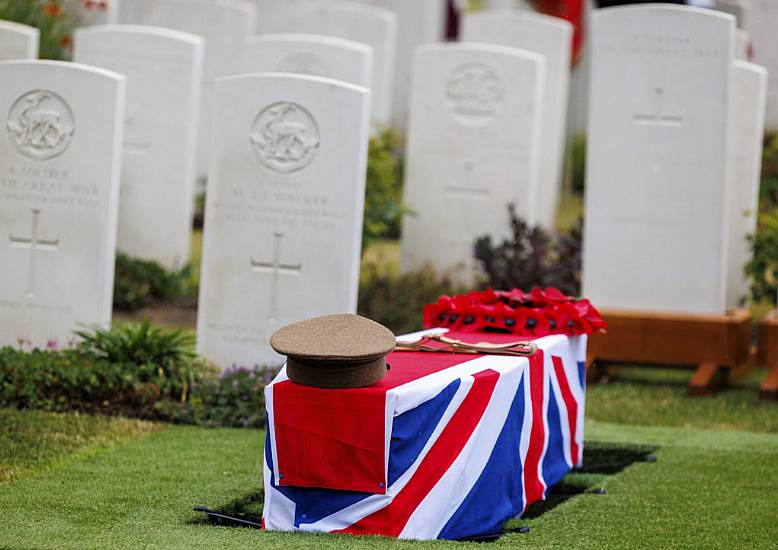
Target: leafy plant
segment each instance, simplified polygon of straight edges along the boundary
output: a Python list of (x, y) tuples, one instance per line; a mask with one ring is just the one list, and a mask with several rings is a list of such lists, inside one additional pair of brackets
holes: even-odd
[(363, 236), (363, 249), (379, 238), (397, 238), (399, 234), (399, 227), (401, 218), (405, 211), (402, 205), (402, 189), (403, 167), (402, 157), (398, 151), (398, 139), (396, 133), (388, 129), (384, 129), (377, 135), (370, 138), (364, 213)]
[(574, 193), (583, 194), (585, 190), (586, 164), (586, 152), (587, 144), (585, 135), (579, 134), (572, 137), (569, 145), (568, 170), (569, 187)]
[(508, 205), (512, 237), (499, 244), (493, 244), (490, 236), (483, 236), (475, 242), (474, 255), (481, 265), (486, 276), (486, 285), (496, 289), (529, 289), (535, 287), (556, 287), (566, 294), (578, 295), (580, 291), (580, 276), (582, 260), (582, 234), (580, 225), (568, 234), (554, 235), (539, 227), (531, 227), (517, 215), (514, 205)]
[(113, 305), (116, 309), (122, 311), (135, 311), (154, 302), (172, 303), (189, 294), (196, 294), (196, 290), (189, 287), (191, 268), (188, 266), (179, 271), (168, 271), (156, 262), (132, 258), (119, 252), (116, 256)]
[(71, 54), (72, 40), (72, 34), (78, 23), (77, 15), (70, 4), (62, 0), (0, 0), (0, 19), (20, 23), (38, 28), (40, 32), (40, 44), (39, 57), (43, 59), (68, 60)]
[(152, 326), (147, 320), (137, 324), (130, 324), (109, 329), (98, 328), (76, 332), (80, 340), (78, 347), (83, 354), (114, 364), (134, 365), (136, 370), (135, 374), (141, 382), (156, 382), (165, 395), (178, 394), (182, 401), (186, 400), (186, 395), (193, 382), (193, 374), (190, 366), (195, 357), (193, 350), (194, 338), (178, 330), (165, 330)]
[(0, 406), (58, 411), (76, 411), (136, 417), (207, 426), (264, 427), (264, 386), (271, 381), (276, 371), (262, 368), (246, 369), (240, 368), (230, 369), (222, 375), (220, 369), (196, 357), (191, 350), (191, 338), (178, 331), (164, 331), (144, 324), (80, 332), (81, 342), (74, 348), (38, 350), (0, 348)]
[(762, 173), (760, 189), (760, 200), (762, 210), (769, 210), (774, 208), (778, 208), (778, 134), (773, 134), (765, 137), (763, 152), (762, 169)]
[(759, 302), (763, 301), (774, 304), (778, 293), (778, 206), (769, 211), (762, 213), (759, 217), (757, 233), (751, 238), (754, 254), (753, 260), (746, 267), (746, 272), (751, 281), (751, 290), (754, 301)]
[(365, 263), (362, 270), (359, 293), (358, 310), (360, 314), (381, 323), (397, 334), (410, 332), (422, 329), (422, 310), (423, 306), (438, 299), (439, 295), (456, 293), (458, 290), (447, 277), (439, 275), (429, 267), (417, 271), (401, 274), (387, 270), (374, 263)]

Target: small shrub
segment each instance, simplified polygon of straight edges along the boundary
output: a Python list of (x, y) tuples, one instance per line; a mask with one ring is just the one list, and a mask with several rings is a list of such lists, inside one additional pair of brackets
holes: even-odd
[(401, 274), (380, 268), (377, 264), (369, 263), (363, 266), (360, 283), (358, 308), (359, 314), (379, 322), (397, 334), (410, 332), (422, 329), (422, 310), (423, 306), (438, 299), (439, 295), (456, 293), (459, 289), (455, 287), (447, 277), (436, 274), (432, 268), (425, 268), (418, 271)]
[(565, 235), (554, 235), (539, 227), (529, 227), (525, 221), (519, 218), (513, 205), (508, 205), (512, 237), (499, 244), (493, 244), (489, 235), (478, 239), (474, 248), (474, 255), (480, 264), (486, 276), (486, 285), (492, 288), (503, 289), (519, 288), (526, 289), (537, 287), (554, 287), (569, 295), (578, 295), (580, 291), (580, 284), (582, 257), (582, 236), (580, 226)]
[(261, 427), (265, 425), (264, 388), (272, 379), (276, 371), (262, 368), (229, 370), (222, 375), (220, 369), (194, 356), (191, 350), (191, 339), (179, 332), (161, 330), (143, 324), (134, 326), (80, 333), (81, 343), (70, 349), (27, 350), (8, 347), (0, 348), (0, 406), (58, 411), (79, 411), (208, 426)]
[(760, 191), (760, 197), (761, 207), (763, 211), (770, 210), (774, 208), (778, 208), (778, 133), (765, 137), (763, 152), (762, 173)]
[(574, 193), (583, 194), (585, 190), (586, 164), (586, 150), (587, 144), (585, 135), (578, 134), (572, 138), (569, 145), (568, 169), (569, 187)]
[(751, 281), (752, 298), (756, 302), (763, 302), (774, 303), (778, 294), (778, 206), (769, 211), (762, 213), (759, 217), (757, 232), (755, 236), (751, 237), (754, 253), (753, 260), (744, 268)]
[(155, 409), (159, 418), (180, 423), (192, 423), (203, 426), (216, 427), (263, 428), (266, 424), (264, 387), (271, 382), (278, 369), (255, 368), (251, 369), (241, 368), (234, 368), (226, 371), (220, 376), (201, 377), (193, 388), (190, 398), (187, 402), (161, 401), (157, 403)]
[(403, 165), (401, 156), (398, 152), (398, 137), (392, 130), (385, 129), (376, 136), (370, 138), (364, 213), (363, 236), (363, 250), (378, 238), (398, 238), (400, 222), (405, 211), (402, 205), (402, 189)]
[(189, 285), (191, 268), (188, 266), (180, 271), (170, 272), (156, 262), (132, 258), (119, 252), (116, 256), (113, 305), (115, 309), (129, 312), (138, 310), (155, 302), (172, 303), (192, 293), (196, 293), (196, 289), (190, 289)]
[(72, 39), (72, 34), (78, 23), (78, 17), (71, 5), (63, 0), (0, 0), (0, 19), (24, 24), (38, 28), (40, 32), (39, 55), (41, 59), (67, 60), (71, 57)]

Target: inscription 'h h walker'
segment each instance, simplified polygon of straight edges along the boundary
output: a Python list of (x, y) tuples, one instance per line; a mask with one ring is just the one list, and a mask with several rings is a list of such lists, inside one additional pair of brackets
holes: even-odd
[(271, 262), (263, 262), (252, 259), (251, 262), (252, 271), (272, 274), (270, 293), (270, 314), (267, 320), (274, 321), (277, 317), (277, 295), (278, 279), (279, 275), (288, 275), (297, 276), (301, 275), (302, 263), (292, 264), (285, 264), (280, 262), (281, 244), (284, 234), (279, 232), (273, 232), (274, 241), (273, 248), (273, 258)]
[(58, 251), (59, 239), (41, 239), (39, 235), (39, 218), (41, 213), (41, 209), (31, 209), (32, 215), (32, 220), (31, 237), (18, 237), (8, 233), (11, 247), (29, 249), (28, 272), (28, 285), (26, 297), (32, 299), (36, 298), (35, 281), (36, 251)]

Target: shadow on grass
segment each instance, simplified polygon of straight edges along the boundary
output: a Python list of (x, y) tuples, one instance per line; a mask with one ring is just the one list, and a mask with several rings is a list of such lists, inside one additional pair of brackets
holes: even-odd
[[(584, 466), (569, 473), (551, 489), (545, 500), (536, 502), (529, 507), (521, 519), (526, 520), (538, 518), (565, 502), (587, 492), (595, 492), (605, 479), (622, 471), (634, 463), (652, 461), (652, 455), (659, 447), (647, 445), (633, 445), (597, 442), (591, 442), (584, 445)], [(262, 510), (263, 496), (261, 491), (254, 491), (213, 510), (217, 514), (250, 522), (259, 522)], [(246, 527), (234, 522), (210, 515), (190, 522), (194, 524), (205, 524), (238, 527)], [(501, 535), (470, 539), (471, 541), (488, 542), (498, 540)], [(503, 534), (510, 532), (524, 532), (525, 527), (506, 528)]]
[(604, 480), (609, 476), (615, 475), (634, 463), (649, 461), (658, 447), (649, 445), (630, 445), (610, 443), (593, 442), (584, 444), (584, 467), (576, 469), (569, 473), (550, 490), (545, 500), (533, 503), (523, 515), (521, 519), (535, 519), (555, 508), (561, 504), (583, 493), (596, 491)]

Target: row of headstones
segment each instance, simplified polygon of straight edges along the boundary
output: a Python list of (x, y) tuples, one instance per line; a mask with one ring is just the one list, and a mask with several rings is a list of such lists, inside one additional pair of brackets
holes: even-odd
[[(601, 307), (718, 315), (743, 303), (749, 292), (744, 266), (753, 257), (748, 238), (756, 230), (767, 75), (765, 68), (735, 59), (735, 18), (722, 12), (681, 6), (653, 5), (596, 10), (591, 31), (592, 64), (584, 254), (583, 293)], [(555, 128), (538, 114), (554, 99), (554, 89), (542, 59), (520, 50), (471, 45), (465, 50), (450, 49), (447, 57), (431, 49), (418, 54), (409, 135), (406, 188), (407, 205), (418, 214), (404, 223), (401, 264), (407, 270), (429, 263), (466, 283), (473, 281), (473, 244), (478, 236), (507, 237), (508, 217), (504, 204), (512, 202), (525, 221), (546, 225), (557, 201), (543, 199), (558, 188), (538, 178), (549, 165), (537, 148), (550, 146), (538, 135)], [(509, 26), (504, 12), (496, 11), (464, 18), (464, 37), (499, 40)]]
[[(751, 202), (760, 131), (758, 110), (740, 115), (743, 125), (752, 124), (730, 141), (743, 145), (741, 168), (749, 173), (735, 180), (733, 151), (722, 136), (741, 125), (727, 123), (731, 106), (763, 106), (763, 71), (738, 65), (757, 75), (756, 92), (743, 89), (745, 101), (731, 101), (733, 24), (730, 18), (676, 8), (641, 12), (634, 9), (605, 11), (616, 19), (612, 27), (597, 19), (595, 52), (618, 52), (624, 57), (603, 62), (597, 53), (593, 96), (608, 105), (592, 122), (621, 148), (615, 159), (593, 131), (587, 235), (587, 294), (599, 294), (604, 305), (624, 306), (597, 290), (598, 270), (607, 267), (606, 287), (650, 309), (703, 310), (695, 300), (733, 272), (726, 264), (727, 231), (735, 231), (727, 192)], [(279, 323), (312, 314), (355, 309), (368, 113), (366, 89), (304, 78), (242, 77), (219, 82), (207, 220), (198, 334), (200, 349), (223, 364), (261, 362), (268, 334)], [(47, 63), (8, 64), (2, 66), (15, 86), (5, 90), (8, 115), (1, 190), (10, 220), (2, 334), (7, 337), (31, 326), (39, 338), (62, 338), (76, 321), (110, 319), (110, 286), (113, 252), (110, 228), (116, 217), (113, 187), (106, 184), (118, 177), (115, 146), (121, 132), (120, 109), (98, 109), (101, 86), (88, 82), (108, 73)], [(473, 244), (464, 229), (485, 220), (500, 234), (508, 222), (500, 219), (507, 197), (531, 200), (531, 179), (541, 168), (536, 155), (541, 139), (540, 106), (545, 80), (542, 57), (510, 48), (465, 44), (426, 47), (418, 54), (409, 143), (409, 196), (422, 221), (443, 212), (419, 232), (412, 221), (406, 228), (406, 243), (426, 247), (448, 261)], [(39, 279), (47, 250), (72, 259), (66, 270), (60, 264), (44, 298)], [(621, 234), (634, 227), (671, 228), (658, 237), (633, 230), (619, 251)], [(121, 104), (121, 77), (112, 75), (114, 94), (105, 103)], [(698, 278), (674, 262), (687, 258), (698, 261)], [(631, 16), (641, 33), (620, 35)], [(659, 246), (643, 257), (641, 236)], [(689, 23), (672, 36), (663, 29), (678, 22)], [(600, 221), (626, 225), (596, 232)], [(83, 280), (93, 281), (99, 291), (84, 293)], [(728, 27), (706, 34), (709, 20)], [(683, 141), (708, 137), (722, 146)], [(59, 73), (69, 70), (90, 75), (71, 79)], [(625, 201), (626, 214), (612, 208), (617, 199)], [(77, 125), (75, 114), (98, 112)], [(603, 178), (598, 171), (612, 168), (618, 176)], [(695, 75), (693, 90), (679, 76)], [(633, 110), (621, 126), (616, 113)], [(694, 163), (700, 164), (700, 179), (691, 178)], [(709, 253), (720, 263), (713, 274)], [(72, 90), (61, 91), (64, 81), (72, 82)], [(90, 124), (109, 124), (100, 131)]]
[[(144, 27), (107, 26), (81, 30), (75, 35), (75, 60), (117, 71), (128, 76), (128, 86), (120, 214), (120, 250), (157, 259), (169, 267), (179, 266), (188, 249), (191, 206), (186, 200), (188, 185), (192, 180), (189, 169), (196, 122), (197, 86), (202, 46), (197, 37), (167, 30)], [(552, 85), (551, 99), (564, 107), (570, 36), (569, 24), (552, 18), (515, 13), (502, 29), (503, 41), (519, 41), (547, 51), (555, 67), (547, 76), (535, 75), (534, 81), (542, 97), (547, 78)], [(249, 42), (250, 63), (261, 64), (260, 47), (280, 49), (287, 53), (313, 52), (310, 45), (315, 43), (317, 59), (328, 59), (322, 48), (331, 39), (309, 37), (307, 42), (297, 35), (292, 46), (266, 36)], [(471, 108), (479, 109), (480, 98), (469, 97), (471, 68), (466, 61), (451, 76), (447, 92), (457, 99), (465, 117), (482, 115), (466, 112)], [(550, 140), (548, 150), (556, 148), (555, 142), (561, 141), (564, 114), (559, 112), (550, 124), (560, 131), (544, 132), (543, 139)], [(536, 134), (529, 140), (522, 136), (510, 142), (537, 152), (540, 148)], [(36, 112), (58, 107), (52, 97), (44, 96), (35, 107)], [(265, 246), (268, 250), (282, 245), (281, 231), (274, 231)], [(475, 23), (472, 31), (490, 35), (493, 18), (483, 18), (480, 31)], [(269, 302), (277, 301), (277, 271), (270, 269), (271, 281), (274, 286)], [(501, 55), (507, 48), (481, 46), (474, 49)], [(538, 104), (521, 113), (535, 119), (541, 114)], [(253, 133), (251, 139), (258, 144), (266, 129)], [(527, 155), (534, 173), (538, 171), (538, 160)], [(276, 114), (285, 126), (292, 114)], [(329, 64), (338, 68), (343, 59), (329, 58)], [(545, 62), (539, 55), (525, 54), (541, 65)], [(341, 301), (338, 309), (353, 308), (350, 301)], [(510, 181), (503, 188), (510, 195), (515, 194)], [(530, 124), (536, 133), (540, 131), (539, 119)], [(520, 89), (521, 74), (517, 74), (514, 88)], [(278, 59), (272, 49), (264, 58)], [(210, 257), (207, 246), (203, 262), (207, 265)], [(348, 294), (356, 296), (356, 281)], [(205, 332), (208, 324), (201, 322), (201, 334)], [(551, 162), (560, 163), (561, 152)], [(332, 50), (343, 53), (335, 42)], [(33, 214), (36, 225), (41, 212)], [(285, 171), (284, 166), (274, 166), (276, 170)], [(204, 275), (203, 287), (208, 290)], [(419, 88), (425, 87), (419, 78)], [(518, 31), (518, 38), (511, 35)]]
[[(198, 349), (223, 365), (261, 363), (273, 357), (265, 344), (268, 333), (284, 322), (320, 312), (352, 311), (356, 308), (371, 93), (365, 88), (327, 79), (298, 75), (264, 74), (218, 79), (214, 88), (215, 115), (198, 322)], [(65, 344), (79, 324), (110, 324), (124, 126), (128, 81), (122, 74), (80, 64), (46, 61), (0, 61), (0, 112), (4, 114), (0, 143), (0, 235), (0, 345), (24, 342), (41, 347), (50, 342)], [(189, 71), (179, 58), (165, 57), (152, 39), (147, 41), (150, 63), (164, 62), (159, 81), (177, 76), (174, 70)], [(162, 124), (195, 109), (193, 103), (178, 105), (174, 98), (161, 107)], [(157, 179), (161, 199), (170, 191)], [(159, 230), (155, 238), (165, 241), (170, 236)]]

